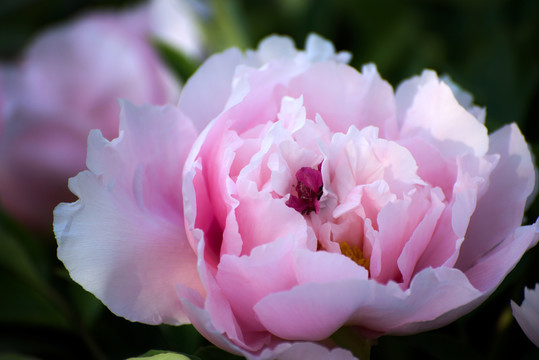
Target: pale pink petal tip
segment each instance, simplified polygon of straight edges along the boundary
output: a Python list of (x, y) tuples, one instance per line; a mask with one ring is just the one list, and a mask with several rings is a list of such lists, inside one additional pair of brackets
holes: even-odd
[(539, 287), (536, 283), (534, 289), (524, 288), (524, 299), (521, 305), (519, 307), (515, 302), (511, 301), (511, 306), (513, 315), (523, 331), (532, 342), (539, 348)]

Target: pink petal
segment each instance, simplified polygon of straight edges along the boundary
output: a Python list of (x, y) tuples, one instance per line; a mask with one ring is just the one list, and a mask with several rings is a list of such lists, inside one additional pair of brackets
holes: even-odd
[(250, 351), (236, 345), (225, 335), (216, 329), (212, 320), (208, 312), (204, 310), (201, 306), (203, 302), (199, 295), (195, 293), (190, 289), (183, 287), (179, 287), (178, 292), (182, 301), (183, 306), (193, 319), (193, 324), (204, 336), (207, 339), (217, 346), (234, 354), (245, 356), (248, 360), (272, 360), (276, 359), (285, 360), (303, 359), (324, 360), (358, 360), (348, 351), (340, 348), (328, 349), (323, 346), (316, 343), (304, 342), (290, 342), (274, 341), (270, 344), (259, 351)]
[[(404, 198), (387, 204), (379, 213), (377, 221), (378, 225), (377, 231), (373, 231), (371, 227), (366, 225), (366, 234), (373, 247), (370, 262), (371, 277), (381, 283), (386, 283), (390, 280), (407, 283), (411, 277), (413, 270), (432, 238), (432, 234), (442, 211), (446, 207), (442, 203), (443, 195), (436, 191), (432, 191), (428, 188), (423, 188)], [(404, 275), (400, 270), (401, 265), (405, 271)]]
[[(249, 254), (255, 247), (265, 244), (271, 243), (282, 237), (293, 237), (297, 243), (307, 244), (309, 238), (307, 226), (304, 217), (293, 209), (285, 205), (281, 199), (273, 199), (270, 194), (257, 193), (254, 183), (249, 186), (243, 182), (238, 184), (240, 195), (239, 205), (236, 210), (236, 216), (243, 245), (242, 254)], [(312, 247), (316, 247), (314, 237), (309, 243)]]
[(255, 72), (249, 73), (249, 76), (244, 79), (243, 88), (241, 82), (236, 86), (229, 102), (229, 108), (220, 116), (219, 122), (228, 123), (228, 127), (240, 134), (248, 131), (259, 125), (275, 121), (281, 107), (282, 100), (286, 93), (286, 84), (291, 80), (289, 79), (304, 70), (301, 67), (285, 61), (273, 62)]
[(407, 334), (431, 329), (443, 326), (469, 311), (483, 300), (482, 293), (473, 288), (464, 274), (457, 270), (448, 268), (430, 269), (424, 270), (415, 276), (408, 290), (404, 292), (393, 282), (383, 285), (371, 280), (346, 280), (329, 283), (308, 283), (280, 293), (271, 294), (262, 300), (255, 306), (255, 310), (263, 324), (275, 335), (287, 339), (322, 340), (343, 325), (360, 325), (368, 335), (375, 337), (383, 333)]
[(437, 148), (420, 136), (406, 138), (397, 142), (409, 150), (418, 167), (417, 172), (420, 178), (433, 187), (440, 187), (443, 191), (447, 199), (451, 199), (454, 184), (455, 184), (457, 173), (456, 165), (453, 159), (445, 159)]
[(252, 307), (261, 299), (268, 294), (289, 289), (296, 284), (293, 268), (292, 248), (294, 241), (290, 236), (256, 248), (247, 256), (238, 257), (230, 255), (222, 256), (216, 278), (222, 292), (228, 300), (235, 315), (241, 325), (243, 332), (258, 331), (264, 331), (264, 327), (258, 322)]
[(524, 299), (520, 307), (515, 302), (511, 301), (511, 306), (513, 314), (523, 331), (532, 342), (539, 348), (539, 288), (536, 284), (534, 289), (524, 288)]
[(395, 142), (378, 138), (378, 129), (374, 127), (368, 127), (361, 130), (351, 127), (346, 134), (338, 133), (334, 135), (330, 145), (327, 163), (330, 169), (329, 179), (324, 179), (325, 187), (331, 186), (339, 197), (340, 201), (344, 201), (350, 191), (358, 185), (370, 184), (382, 179), (388, 184), (392, 192), (402, 197), (402, 193), (411, 190), (415, 184), (425, 184), (417, 175), (417, 166), (410, 152), (404, 147)]
[(97, 132), (91, 134), (89, 140), (88, 170), (70, 180), (70, 189), (80, 198), (76, 203), (60, 204), (55, 211), (55, 233), (59, 243), (58, 256), (64, 263), (73, 279), (104, 302), (113, 312), (130, 320), (154, 324), (162, 323), (179, 324), (189, 322), (175, 293), (176, 283), (204, 292), (196, 271), (196, 257), (186, 238), (181, 220), (183, 216), (180, 184), (183, 163), (197, 132), (175, 107), (157, 107), (145, 106), (137, 108), (127, 102), (122, 105), (121, 136), (110, 143)]
[[(295, 250), (294, 270), (290, 272), (294, 273), (300, 286), (288, 291), (280, 292), (276, 291), (270, 292), (254, 306), (254, 310), (261, 323), (273, 334), (286, 339), (321, 340), (327, 337), (339, 327), (343, 320), (338, 313), (328, 314), (314, 310), (318, 303), (328, 301), (333, 297), (338, 304), (346, 301), (346, 297), (330, 291), (314, 292), (309, 293), (310, 286), (317, 288), (315, 284), (331, 284), (352, 279), (361, 279), (367, 281), (368, 273), (364, 268), (359, 266), (348, 258), (339, 254), (321, 251), (315, 252), (304, 250)], [(303, 306), (294, 299), (287, 307), (285, 298), (293, 293), (297, 293), (300, 297), (305, 295), (309, 298)], [(283, 324), (278, 321), (283, 317), (288, 317)], [(303, 292), (295, 289), (299, 288), (305, 289)]]
[(355, 280), (344, 280), (339, 282), (319, 283), (309, 282), (286, 291), (272, 293), (264, 298), (255, 305), (254, 310), (258, 318), (267, 330), (276, 336), (284, 339), (318, 341), (325, 339), (342, 326), (356, 309), (355, 301), (360, 295), (356, 286), (359, 282)]
[(367, 225), (366, 234), (372, 246), (372, 253), (370, 259), (370, 269), (372, 278), (381, 283), (386, 283), (390, 280), (400, 282), (402, 277), (397, 266), (397, 260), (404, 246), (408, 241), (417, 225), (421, 220), (428, 204), (422, 199), (417, 199), (422, 201), (414, 201), (408, 197), (407, 198), (389, 203), (379, 212), (377, 220), (378, 226), (378, 232)]
[[(211, 341), (224, 342), (239, 346), (246, 351), (257, 351), (266, 346), (269, 346), (272, 340), (271, 335), (266, 332), (250, 331), (243, 331), (230, 303), (227, 298), (221, 286), (214, 275), (216, 271), (204, 258), (204, 242), (199, 239), (197, 252), (199, 255), (197, 262), (199, 273), (207, 292), (206, 297), (203, 299), (201, 294), (184, 286), (178, 286), (178, 293), (183, 304), (190, 304), (187, 310), (190, 319), (193, 319), (193, 324), (203, 335), (208, 337)], [(205, 318), (212, 320), (200, 322)], [(225, 256), (233, 258), (230, 254)], [(196, 313), (191, 313), (192, 309)], [(198, 317), (202, 315), (202, 319)]]
[(432, 238), (433, 233), (437, 225), (439, 219), (446, 205), (443, 202), (444, 198), (439, 188), (430, 190), (430, 204), (424, 216), (421, 220), (404, 246), (397, 260), (398, 268), (402, 276), (402, 284), (403, 288), (407, 288), (412, 277), (420, 269), (416, 269), (416, 265)]
[(216, 54), (207, 59), (186, 83), (182, 91), (179, 102), (179, 107), (193, 122), (198, 130), (200, 131), (215, 117), (224, 110), (227, 101), (232, 89), (232, 81), (236, 67), (241, 63), (243, 57), (240, 51), (236, 48), (232, 48), (221, 53)]
[[(215, 320), (204, 307), (204, 301), (200, 295), (192, 289), (179, 285), (178, 288), (178, 294), (183, 307), (188, 316), (192, 321), (193, 326), (208, 340), (217, 346), (231, 353), (240, 355), (245, 351), (233, 343), (221, 331), (216, 328), (217, 324)], [(229, 324), (233, 324), (232, 320)]]
[(354, 125), (360, 129), (370, 125), (378, 126), (382, 135), (390, 137), (396, 135), (395, 105), (392, 87), (380, 78), (375, 66), (371, 64), (364, 66), (361, 73), (346, 65), (333, 62), (314, 63), (304, 73), (291, 80), (288, 91), (288, 95), (296, 98), (303, 95), (304, 105), (307, 110), (307, 118), (314, 119), (318, 113), (333, 132), (346, 132), (350, 126)]
[(533, 189), (535, 176), (534, 168), (528, 147), (516, 124), (510, 124), (503, 127), (491, 135), (489, 153), (501, 156), (498, 164), (489, 177), (489, 183), (487, 191), (479, 200), (475, 211), (471, 217), (465, 240), (462, 245), (462, 249), (456, 266), (461, 269), (466, 270), (483, 254), (493, 248), (512, 233), (515, 228), (521, 224), (526, 201)]
[(453, 267), (459, 255), (463, 252), (460, 248), (465, 236), (470, 218), (476, 208), (477, 197), (481, 192), (485, 184), (485, 179), (488, 175), (496, 162), (496, 158), (484, 157), (486, 158), (478, 158), (472, 155), (465, 155), (467, 156), (457, 158), (456, 164), (457, 176), (456, 180), (451, 191), (452, 197), (443, 212), (429, 244), (417, 265), (418, 269), (422, 269), (431, 266), (431, 267), (446, 266)]
[[(233, 212), (239, 202), (232, 195), (236, 193), (235, 186), (229, 176), (230, 168), (235, 160), (235, 152), (242, 142), (235, 133), (224, 129), (222, 123), (218, 123), (217, 126), (208, 126), (195, 141), (185, 163), (182, 189), (184, 197), (185, 217), (189, 242), (195, 249), (201, 240), (206, 241), (204, 259), (213, 267), (217, 266), (221, 253), (241, 254), (241, 241), (237, 232), (237, 223)], [(217, 155), (209, 158), (204, 153), (210, 151), (216, 152), (208, 145), (213, 145), (218, 147)], [(221, 132), (226, 132), (226, 136), (221, 137), (217, 136)]]
[(369, 286), (370, 290), (362, 289), (361, 293), (368, 291), (369, 295), (363, 296), (354, 315), (347, 323), (361, 325), (373, 331), (386, 332), (392, 334), (410, 334), (428, 330), (443, 326), (447, 324), (470, 311), (484, 300), (485, 296), (471, 285), (465, 275), (459, 271), (451, 268), (442, 267), (437, 269), (427, 268), (415, 275), (408, 290), (403, 292), (395, 283), (389, 283), (384, 286), (379, 284)]
[(488, 145), (487, 128), (459, 104), (448, 85), (440, 81), (433, 71), (425, 70), (420, 77), (415, 77), (403, 82), (398, 88), (396, 92), (397, 110), (399, 122), (401, 126), (401, 137), (410, 137), (418, 134), (439, 148), (444, 157), (453, 157), (464, 152), (471, 151), (479, 157), (487, 153)]
[(364, 219), (370, 219), (374, 227), (378, 230), (377, 217), (380, 210), (388, 203), (396, 200), (397, 198), (395, 194), (391, 193), (388, 184), (383, 180), (377, 180), (369, 184), (363, 185), (358, 185), (350, 191), (344, 199), (341, 199), (340, 203), (334, 210), (332, 215), (335, 219), (353, 210), (358, 216)]
[(480, 122), (483, 124), (485, 123), (485, 119), (486, 113), (485, 109), (474, 105), (473, 101), (474, 101), (473, 97), (471, 94), (464, 90), (452, 81), (449, 76), (444, 75), (439, 79), (449, 86), (458, 102), (462, 106)]
[(536, 245), (539, 239), (539, 221), (532, 225), (518, 227), (513, 233), (509, 235), (499, 244), (493, 249), (475, 261), (475, 265), (468, 269), (465, 273), (474, 287), (484, 292), (489, 292), (494, 290), (501, 282), (504, 278), (516, 265), (526, 250)]

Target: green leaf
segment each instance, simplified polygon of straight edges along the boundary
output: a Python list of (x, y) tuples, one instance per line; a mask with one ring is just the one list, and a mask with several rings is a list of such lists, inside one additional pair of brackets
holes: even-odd
[(141, 359), (162, 360), (201, 360), (198, 358), (193, 356), (165, 351), (157, 350), (151, 350), (146, 353), (138, 357), (126, 359), (129, 360)]

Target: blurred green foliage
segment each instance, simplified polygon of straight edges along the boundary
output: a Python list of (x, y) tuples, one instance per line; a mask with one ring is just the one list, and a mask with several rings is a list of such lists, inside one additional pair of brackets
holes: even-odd
[[(449, 74), (453, 80), (474, 95), (477, 104), (487, 108), (487, 126), (491, 132), (509, 122), (517, 122), (537, 156), (539, 146), (539, 0), (384, 0), (374, 1), (338, 0), (271, 0), (265, 1), (233, 0), (199, 0), (204, 6), (200, 16), (209, 54), (234, 45), (243, 49), (252, 48), (265, 36), (275, 33), (290, 35), (301, 48), (308, 33), (315, 32), (333, 41), (338, 50), (349, 50), (353, 55), (352, 65), (358, 68), (368, 62), (375, 62), (382, 76), (395, 86), (402, 80), (430, 67), (441, 74)], [(56, 256), (52, 234), (35, 235), (0, 213), (0, 359), (121, 359), (138, 356), (154, 348), (194, 355), (202, 359), (236, 358), (209, 345), (192, 327), (150, 326), (129, 322), (113, 315), (96, 299), (72, 281)], [(539, 248), (528, 252), (519, 264), (489, 300), (472, 313), (443, 329), (406, 337), (382, 337), (372, 351), (372, 359), (538, 359), (539, 351), (525, 336), (510, 315), (509, 300), (522, 301), (523, 288), (538, 282)], [(139, 1), (85, 0), (1, 0), (0, 5), (0, 60), (15, 61), (34, 36), (47, 27), (68, 20), (89, 10), (130, 6)], [(185, 79), (194, 69), (192, 62), (159, 43), (160, 52), (169, 63), (178, 64), (175, 72)], [(536, 219), (539, 215), (539, 201), (535, 201), (528, 210), (527, 219)]]

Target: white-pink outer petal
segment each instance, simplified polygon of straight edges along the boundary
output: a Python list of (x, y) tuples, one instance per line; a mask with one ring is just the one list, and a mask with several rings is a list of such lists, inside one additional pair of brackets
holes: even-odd
[(189, 323), (176, 294), (176, 285), (180, 284), (203, 292), (196, 268), (196, 256), (186, 239), (183, 223), (183, 209), (181, 193), (182, 167), (188, 152), (196, 136), (196, 130), (177, 108), (168, 106), (161, 107), (143, 106), (138, 108), (127, 102), (123, 102), (119, 138), (109, 142), (97, 130), (91, 133), (89, 139), (88, 171), (84, 171), (70, 180), (69, 185), (72, 192), (80, 198), (77, 202), (60, 204), (55, 210), (54, 230), (58, 241), (58, 257), (62, 260), (73, 279), (95, 295), (115, 313), (130, 320), (153, 324), (165, 323), (174, 324)]

